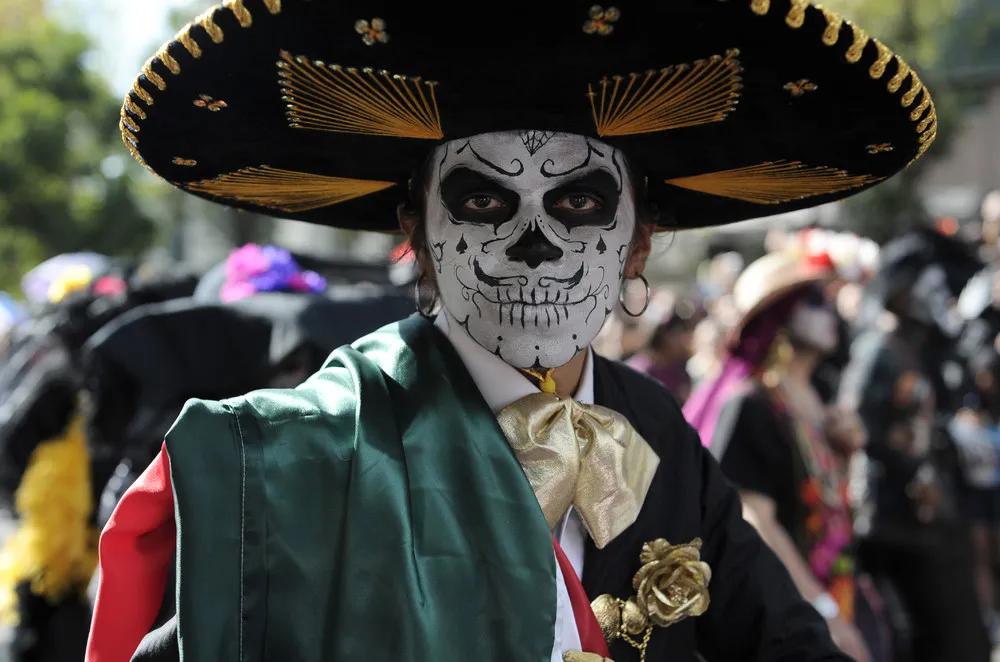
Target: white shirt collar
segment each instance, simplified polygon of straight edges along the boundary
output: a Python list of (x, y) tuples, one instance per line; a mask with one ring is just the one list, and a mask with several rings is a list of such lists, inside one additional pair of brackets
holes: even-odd
[[(481, 346), (455, 321), (443, 310), (437, 317), (434, 323), (451, 342), (491, 410), (496, 414), (509, 405), (524, 397), (538, 392), (537, 388), (517, 370)], [(585, 363), (580, 383), (574, 397), (576, 401), (585, 404), (594, 404), (594, 387), (592, 351), (588, 346)]]

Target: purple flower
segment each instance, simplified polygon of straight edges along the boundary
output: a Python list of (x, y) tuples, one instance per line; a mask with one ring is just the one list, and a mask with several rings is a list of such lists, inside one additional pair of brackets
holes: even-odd
[(326, 281), (318, 273), (302, 270), (288, 251), (278, 247), (248, 244), (230, 254), (226, 264), (227, 281), (222, 289), (221, 296), (223, 301), (231, 301), (248, 296), (258, 292), (287, 291), (322, 293), (326, 287)]

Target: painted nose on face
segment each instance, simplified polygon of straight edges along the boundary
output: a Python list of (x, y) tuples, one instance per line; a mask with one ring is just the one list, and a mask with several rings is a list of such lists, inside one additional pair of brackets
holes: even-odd
[(559, 260), (563, 255), (563, 251), (549, 241), (539, 227), (535, 226), (523, 234), (516, 243), (507, 249), (506, 256), (513, 262), (523, 262), (530, 268), (535, 269), (544, 262)]

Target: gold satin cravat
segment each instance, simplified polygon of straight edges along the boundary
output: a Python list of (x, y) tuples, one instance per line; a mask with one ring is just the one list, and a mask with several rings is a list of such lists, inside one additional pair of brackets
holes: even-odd
[(498, 413), (498, 422), (526, 475), (551, 529), (555, 528), (572, 504), (577, 509), (588, 532), (598, 548), (603, 548), (636, 520), (659, 462), (656, 454), (623, 416), (612, 410), (594, 405), (586, 405), (548, 393), (535, 393), (515, 402)]

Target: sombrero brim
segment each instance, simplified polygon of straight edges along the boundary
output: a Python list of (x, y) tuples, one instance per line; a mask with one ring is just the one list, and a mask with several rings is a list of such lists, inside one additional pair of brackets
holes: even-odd
[(552, 130), (580, 134), (620, 147), (645, 177), (650, 198), (665, 212), (663, 224), (678, 228), (708, 226), (791, 211), (842, 198), (876, 184), (908, 165), (928, 148), (937, 132), (932, 98), (913, 71), (882, 44), (834, 14), (799, 0), (685, 0), (623, 3), (618, 7), (599, 7), (587, 2), (510, 2), (492, 7), (474, 3), (419, 3), (396, 0), (227, 0), (183, 29), (149, 61), (125, 101), (120, 125), (129, 150), (155, 173), (197, 196), (266, 214), (345, 228), (394, 230), (396, 205), (405, 198), (406, 183), (438, 143), (486, 132), (524, 129), (525, 150), (539, 150)]

